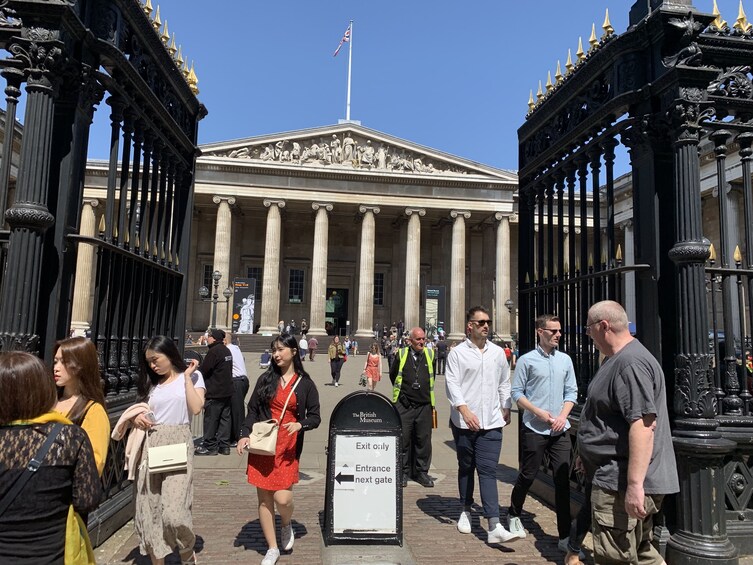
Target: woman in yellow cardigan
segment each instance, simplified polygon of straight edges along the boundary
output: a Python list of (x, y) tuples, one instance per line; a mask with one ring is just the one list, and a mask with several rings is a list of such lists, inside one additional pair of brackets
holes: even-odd
[(58, 400), (54, 410), (64, 415), (75, 424), (79, 425), (86, 433), (92, 445), (97, 469), (101, 477), (105, 465), (110, 439), (110, 424), (106, 409), (96, 347), (91, 340), (81, 337), (62, 340), (56, 344), (56, 351), (53, 361), (53, 375), (58, 393)]

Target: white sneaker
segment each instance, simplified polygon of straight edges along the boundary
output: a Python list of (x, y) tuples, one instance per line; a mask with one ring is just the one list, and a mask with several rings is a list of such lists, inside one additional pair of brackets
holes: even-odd
[(261, 560), (261, 565), (275, 565), (279, 559), (280, 555), (280, 552), (278, 548), (270, 548), (266, 553), (265, 557)]
[(472, 529), (471, 520), (471, 513), (468, 511), (462, 511), (459, 518), (457, 522), (457, 528), (460, 533), (467, 534), (471, 533)]
[[(558, 540), (558, 549), (562, 552), (566, 554), (570, 552), (568, 545), (569, 541), (569, 537)], [(580, 560), (585, 560), (585, 554), (581, 551), (579, 551), (578, 556)]]
[(518, 535), (510, 532), (506, 529), (505, 529), (500, 522), (493, 530), (489, 530), (487, 534), (487, 544), (502, 543), (516, 540), (520, 537)]
[(524, 539), (527, 534), (525, 530), (519, 517), (512, 516), (508, 516), (507, 521), (508, 526), (507, 527), (510, 533), (516, 534), (520, 539)]
[(282, 526), (281, 531), (281, 544), (283, 550), (288, 551), (292, 549), (294, 544), (295, 538), (292, 523), (286, 526)]

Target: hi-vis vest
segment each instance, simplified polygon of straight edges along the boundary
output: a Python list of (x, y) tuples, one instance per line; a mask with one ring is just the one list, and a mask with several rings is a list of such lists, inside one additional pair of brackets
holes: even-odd
[[(392, 403), (397, 403), (400, 393), (403, 375), (403, 370), (407, 360), (410, 348), (408, 347), (404, 347), (399, 350), (399, 363), (398, 372), (393, 387), (393, 394)], [(434, 380), (434, 370), (433, 365), (434, 351), (424, 347), (423, 351), (427, 362), (429, 374), (430, 392), (431, 407), (435, 407)]]

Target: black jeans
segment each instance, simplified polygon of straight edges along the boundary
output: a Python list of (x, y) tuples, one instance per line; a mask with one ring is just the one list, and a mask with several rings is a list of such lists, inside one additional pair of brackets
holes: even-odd
[(231, 397), (216, 399), (206, 399), (204, 409), (204, 432), (203, 447), (209, 451), (218, 451), (218, 449), (229, 448), (231, 427)]
[(588, 532), (590, 531), (592, 522), (591, 503), (592, 483), (586, 479), (584, 492), (585, 496), (585, 500), (580, 510), (572, 522), (569, 538), (568, 549), (574, 553), (578, 553), (581, 549), (582, 544)]
[(522, 459), (520, 463), (520, 470), (512, 492), (509, 510), (510, 516), (520, 516), (527, 493), (536, 476), (543, 460), (545, 453), (549, 453), (549, 459), (553, 474), (555, 489), (555, 505), (559, 538), (563, 539), (569, 536), (571, 527), (569, 471), (572, 444), (569, 434), (565, 432), (554, 436), (539, 434), (524, 425), (520, 439), (522, 447)]
[(233, 377), (233, 395), (231, 398), (231, 423), (230, 442), (237, 442), (240, 437), (241, 426), (245, 418), (245, 398), (249, 388), (249, 384), (248, 377)]
[(339, 359), (330, 360), (331, 370), (331, 374), (332, 378), (335, 382), (339, 382), (341, 369), (344, 362), (343, 358), (337, 358)]

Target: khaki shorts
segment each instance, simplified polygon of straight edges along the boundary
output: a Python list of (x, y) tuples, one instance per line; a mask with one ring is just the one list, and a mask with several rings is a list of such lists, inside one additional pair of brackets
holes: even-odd
[(648, 515), (644, 520), (629, 517), (624, 506), (624, 493), (605, 490), (594, 485), (592, 492), (592, 529), (595, 563), (599, 565), (605, 564), (658, 565), (664, 564), (664, 560), (651, 542), (653, 538), (653, 517), (661, 508), (663, 495), (645, 495), (644, 506)]

